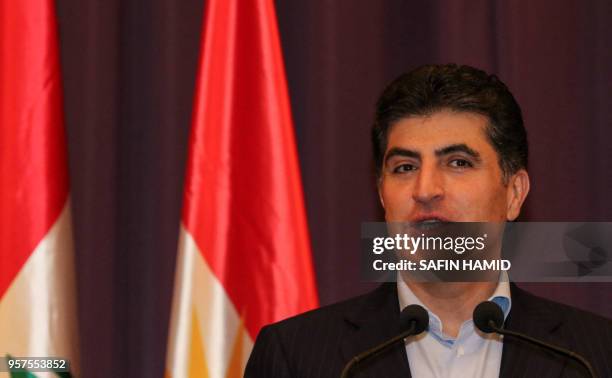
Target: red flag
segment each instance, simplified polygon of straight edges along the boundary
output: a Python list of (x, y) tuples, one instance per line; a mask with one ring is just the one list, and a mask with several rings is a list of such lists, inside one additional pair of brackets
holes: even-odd
[[(272, 0), (208, 0), (206, 10), (185, 188), (182, 230), (168, 358), (168, 369), (173, 377), (206, 375), (222, 377), (241, 373), (254, 339), (262, 326), (315, 307), (318, 303), (311, 257), (305, 210), (278, 29)], [(194, 345), (195, 338), (201, 338), (203, 346)], [(247, 332), (240, 336), (241, 324)], [(205, 266), (198, 269), (198, 260)]]
[(0, 176), (2, 181), (0, 192), (0, 356), (61, 356), (72, 359), (73, 368), (77, 366), (76, 319), (67, 160), (63, 119), (58, 43), (54, 4), (52, 0), (0, 0)]

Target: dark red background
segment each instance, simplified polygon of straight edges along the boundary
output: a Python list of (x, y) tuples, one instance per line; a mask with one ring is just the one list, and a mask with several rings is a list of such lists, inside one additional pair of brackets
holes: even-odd
[[(328, 303), (366, 290), (370, 285), (360, 283), (356, 262), (361, 222), (381, 219), (372, 173), (369, 131), (375, 99), (388, 81), (408, 69), (428, 62), (454, 62), (470, 64), (498, 74), (507, 83), (522, 106), (530, 140), (532, 189), (523, 220), (559, 221), (572, 220), (612, 221), (612, 162), (610, 108), (612, 29), (607, 21), (612, 9), (609, 1), (416, 1), (309, 0), (276, 2), (296, 128), (321, 302)], [(176, 251), (184, 169), (203, 6), (202, 0), (58, 0), (77, 255), (82, 364), (84, 377), (136, 376), (161, 377), (163, 372)], [(534, 291), (612, 317), (612, 284), (566, 285), (527, 285)]]

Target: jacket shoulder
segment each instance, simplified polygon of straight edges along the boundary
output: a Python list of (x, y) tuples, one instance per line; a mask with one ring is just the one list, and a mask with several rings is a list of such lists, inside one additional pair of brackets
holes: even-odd
[(351, 319), (358, 319), (365, 314), (371, 314), (371, 308), (388, 308), (383, 305), (389, 303), (390, 295), (395, 295), (395, 285), (384, 284), (372, 292), (316, 309), (263, 327), (257, 336), (253, 351), (248, 362), (245, 377), (283, 378), (288, 377), (320, 377), (329, 376), (331, 371), (339, 373), (346, 362), (345, 357), (341, 355), (341, 347), (347, 335), (358, 326)]
[(313, 327), (325, 323), (332, 323), (337, 324), (346, 321), (347, 314), (351, 314), (358, 313), (375, 299), (375, 297), (381, 294), (380, 292), (386, 288), (380, 288), (374, 291), (331, 304), (317, 308), (272, 324), (268, 326), (276, 329), (280, 331), (288, 330), (305, 327)]
[(609, 319), (595, 313), (538, 296), (515, 286), (512, 290), (512, 295), (519, 296), (524, 308), (528, 308), (532, 313), (540, 315), (549, 316), (553, 314), (558, 317), (569, 326), (577, 326), (577, 323), (585, 323), (590, 325), (599, 326), (605, 329), (612, 329), (612, 319)]
[[(542, 338), (547, 341), (575, 352), (584, 357), (591, 363), (600, 376), (612, 376), (612, 366), (608, 361), (612, 353), (612, 320), (582, 309), (542, 298), (514, 287), (512, 293), (513, 309), (516, 297), (521, 313), (521, 325), (519, 331)], [(566, 366), (568, 373), (573, 369), (575, 374), (580, 375), (581, 368), (574, 361)], [(527, 348), (523, 344), (522, 348)]]

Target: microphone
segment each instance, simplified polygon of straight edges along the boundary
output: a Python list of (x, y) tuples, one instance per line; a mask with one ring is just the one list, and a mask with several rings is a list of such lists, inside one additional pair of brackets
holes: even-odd
[(584, 366), (588, 371), (591, 377), (595, 378), (596, 375), (590, 363), (582, 356), (574, 352), (564, 348), (542, 341), (521, 333), (509, 330), (503, 328), (504, 316), (500, 307), (495, 303), (491, 301), (485, 301), (477, 305), (473, 313), (473, 320), (476, 327), (485, 333), (498, 333), (505, 336), (511, 336), (530, 343), (547, 349), (576, 360)]
[(374, 356), (398, 342), (403, 341), (406, 337), (419, 334), (428, 328), (429, 316), (426, 310), (420, 305), (413, 304), (404, 308), (400, 315), (400, 333), (384, 342), (373, 347), (353, 357), (345, 366), (340, 377), (344, 378), (348, 377), (349, 371), (357, 364), (373, 356)]

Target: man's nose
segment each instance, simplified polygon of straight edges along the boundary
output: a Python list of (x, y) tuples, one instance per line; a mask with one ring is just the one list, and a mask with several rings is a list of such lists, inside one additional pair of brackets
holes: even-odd
[(443, 179), (441, 173), (436, 167), (423, 165), (418, 173), (413, 192), (413, 199), (417, 202), (426, 205), (436, 202), (442, 199), (444, 195)]

